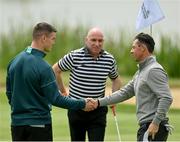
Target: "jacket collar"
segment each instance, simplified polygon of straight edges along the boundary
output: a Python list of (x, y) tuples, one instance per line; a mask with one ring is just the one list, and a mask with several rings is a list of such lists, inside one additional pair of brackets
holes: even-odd
[(46, 55), (43, 51), (33, 48), (29, 46), (29, 47), (26, 48), (25, 51), (27, 53), (37, 56), (44, 58)]
[(156, 60), (155, 56), (148, 56), (148, 57), (143, 60), (143, 61), (138, 64), (139, 70), (141, 70), (145, 67), (153, 62), (157, 61)]

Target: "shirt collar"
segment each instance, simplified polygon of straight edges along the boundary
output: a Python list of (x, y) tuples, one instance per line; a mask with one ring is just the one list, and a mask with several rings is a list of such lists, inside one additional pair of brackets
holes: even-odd
[[(85, 54), (90, 54), (91, 55), (89, 50), (87, 46), (84, 47)], [(102, 49), (99, 54), (99, 58), (104, 52), (104, 50)]]

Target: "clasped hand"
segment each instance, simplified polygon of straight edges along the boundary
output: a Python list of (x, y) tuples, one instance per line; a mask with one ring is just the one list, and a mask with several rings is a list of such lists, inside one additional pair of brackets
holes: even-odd
[(82, 110), (87, 111), (91, 111), (97, 108), (98, 106), (98, 100), (92, 99), (94, 98), (86, 98), (85, 101), (86, 101), (86, 105), (84, 109)]

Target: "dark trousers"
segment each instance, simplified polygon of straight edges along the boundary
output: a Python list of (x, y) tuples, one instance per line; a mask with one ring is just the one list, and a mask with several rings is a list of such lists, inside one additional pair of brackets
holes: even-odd
[[(151, 136), (148, 137), (149, 142), (150, 141), (166, 141), (168, 137), (168, 133), (169, 133), (164, 125), (169, 123), (166, 121), (164, 121), (160, 123), (158, 132), (156, 134), (154, 139), (153, 140)], [(137, 141), (143, 141), (143, 139), (144, 135), (148, 128), (151, 122), (147, 122), (149, 123), (145, 123), (141, 124), (139, 129), (137, 133)]]
[(43, 127), (33, 127), (28, 125), (20, 126), (11, 126), (12, 141), (53, 141), (52, 132), (52, 125), (50, 124), (46, 124), (48, 125), (44, 125), (46, 126), (42, 128)]
[(106, 115), (108, 111), (108, 108), (106, 107), (101, 107), (93, 111), (87, 112), (80, 110), (76, 111), (72, 110), (68, 110), (69, 126), (70, 127), (71, 141), (85, 141), (86, 137), (86, 131), (88, 136), (89, 141), (104, 141), (105, 130), (106, 124)]

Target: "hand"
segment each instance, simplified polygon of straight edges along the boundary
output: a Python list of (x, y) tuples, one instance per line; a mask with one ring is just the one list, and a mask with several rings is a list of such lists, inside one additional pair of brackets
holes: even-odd
[(67, 92), (63, 92), (62, 95), (64, 96), (68, 96)]
[(110, 105), (110, 107), (112, 110), (114, 116), (116, 116), (116, 112), (115, 109), (116, 105), (115, 104), (111, 104), (113, 105)]
[(85, 99), (86, 101), (86, 105), (84, 109), (82, 110), (87, 111), (91, 111), (97, 108), (98, 106), (98, 101), (91, 98), (87, 98)]
[(59, 90), (59, 93), (63, 96), (68, 96), (68, 93), (66, 91), (62, 92)]
[(152, 141), (155, 137), (155, 136), (159, 129), (159, 125), (157, 125), (153, 123), (152, 122), (149, 126), (147, 132), (148, 130), (149, 136), (152, 136)]
[(111, 109), (117, 107), (115, 106), (117, 105), (114, 104), (110, 105), (110, 107)]

